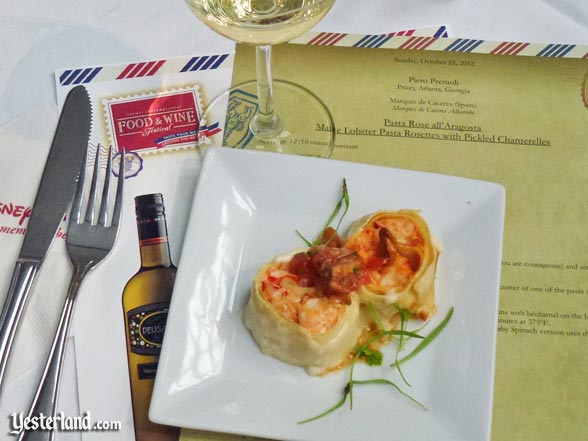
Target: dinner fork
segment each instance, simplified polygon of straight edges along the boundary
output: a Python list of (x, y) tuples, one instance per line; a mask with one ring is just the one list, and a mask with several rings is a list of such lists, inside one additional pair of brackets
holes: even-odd
[[(87, 206), (83, 219), (82, 210), (84, 195), (86, 166), (88, 152), (86, 152), (79, 175), (76, 189), (72, 202), (66, 241), (67, 252), (73, 269), (71, 280), (58, 327), (41, 380), (30, 408), (28, 416), (55, 416), (57, 396), (59, 391), (61, 372), (66, 341), (76, 298), (81, 284), (86, 274), (107, 256), (115, 243), (121, 214), (124, 179), (124, 148), (121, 153), (116, 193), (110, 224), (107, 226), (108, 218), (112, 168), (112, 152), (108, 148), (108, 156), (98, 216), (96, 218), (100, 155), (100, 145), (97, 146)], [(23, 431), (20, 434), (19, 440), (38, 441), (52, 441), (55, 434), (54, 430)]]

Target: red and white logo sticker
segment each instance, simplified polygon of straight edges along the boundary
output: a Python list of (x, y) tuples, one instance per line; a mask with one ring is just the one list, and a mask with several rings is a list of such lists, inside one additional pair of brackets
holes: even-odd
[(135, 152), (139, 153), (174, 149), (196, 147), (198, 140), (198, 135), (203, 122), (201, 118), (199, 90), (197, 85), (186, 89), (165, 90), (129, 97), (120, 97), (103, 100), (107, 121), (107, 125), (112, 143), (118, 152), (124, 147), (127, 152)]

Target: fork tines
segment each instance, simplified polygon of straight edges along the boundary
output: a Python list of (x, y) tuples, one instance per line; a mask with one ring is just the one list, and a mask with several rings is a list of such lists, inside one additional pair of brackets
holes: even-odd
[[(102, 196), (98, 206), (97, 200), (98, 186), (100, 171), (100, 161), (102, 154), (102, 149), (99, 143), (96, 148), (88, 202), (84, 221), (89, 224), (96, 224), (105, 226), (108, 220), (108, 211), (110, 203), (111, 180), (112, 168), (112, 151), (111, 147), (105, 148), (107, 157), (107, 162), (103, 180), (103, 187)], [(74, 222), (79, 223), (82, 217), (82, 207), (84, 199), (84, 193), (86, 168), (88, 159), (88, 151), (86, 151), (79, 175), (76, 189), (72, 203), (71, 215)], [(111, 221), (111, 226), (117, 226), (121, 215), (122, 201), (124, 182), (125, 168), (124, 164), (125, 152), (124, 147), (121, 152), (119, 166), (116, 192), (113, 211)], [(98, 218), (96, 220), (96, 212), (99, 208)]]

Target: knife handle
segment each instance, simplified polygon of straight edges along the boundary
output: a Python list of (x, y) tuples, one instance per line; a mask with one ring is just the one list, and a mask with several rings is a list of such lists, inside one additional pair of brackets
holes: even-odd
[[(69, 333), (76, 297), (83, 278), (88, 271), (88, 267), (74, 264), (72, 277), (57, 330), (45, 368), (28, 413), (29, 417), (44, 415), (50, 417), (56, 417), (56, 407), (58, 396), (67, 338)], [(18, 441), (53, 441), (55, 437), (55, 428), (51, 430), (40, 430), (28, 431), (24, 430), (19, 434)]]
[(29, 293), (36, 274), (42, 262), (32, 260), (18, 259), (16, 264), (0, 318), (0, 396), (3, 380), (6, 372), (7, 364), (17, 327)]

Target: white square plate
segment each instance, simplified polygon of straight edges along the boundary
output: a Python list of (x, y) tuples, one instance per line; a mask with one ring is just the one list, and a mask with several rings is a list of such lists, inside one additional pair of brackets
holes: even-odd
[[(195, 194), (182, 251), (149, 416), (155, 422), (182, 427), (297, 441), (335, 440), (340, 441), (405, 439), (409, 440), (462, 441), (490, 440), (496, 330), (505, 197), (502, 185), (441, 175), (329, 160), (219, 148), (207, 152)], [(316, 237), (340, 196), (343, 177), (347, 180), (351, 202), (341, 232), (354, 220), (377, 210), (420, 209), (433, 234), (443, 243), (436, 279), (437, 312), (422, 333), (427, 334), (440, 322), (453, 305), (455, 313), (442, 334), (419, 355), (403, 365), (403, 372), (413, 387), (406, 386), (389, 364), (394, 360), (395, 344), (386, 346), (382, 368), (357, 364), (355, 379), (389, 377), (428, 408), (424, 411), (389, 387), (380, 385), (356, 386), (353, 411), (346, 405), (327, 417), (304, 425), (297, 422), (325, 411), (341, 399), (343, 386), (348, 382), (348, 369), (325, 377), (310, 377), (305, 371), (262, 354), (242, 322), (242, 315), (257, 268), (277, 255), (305, 245), (295, 233), (296, 228), (308, 237)]]

